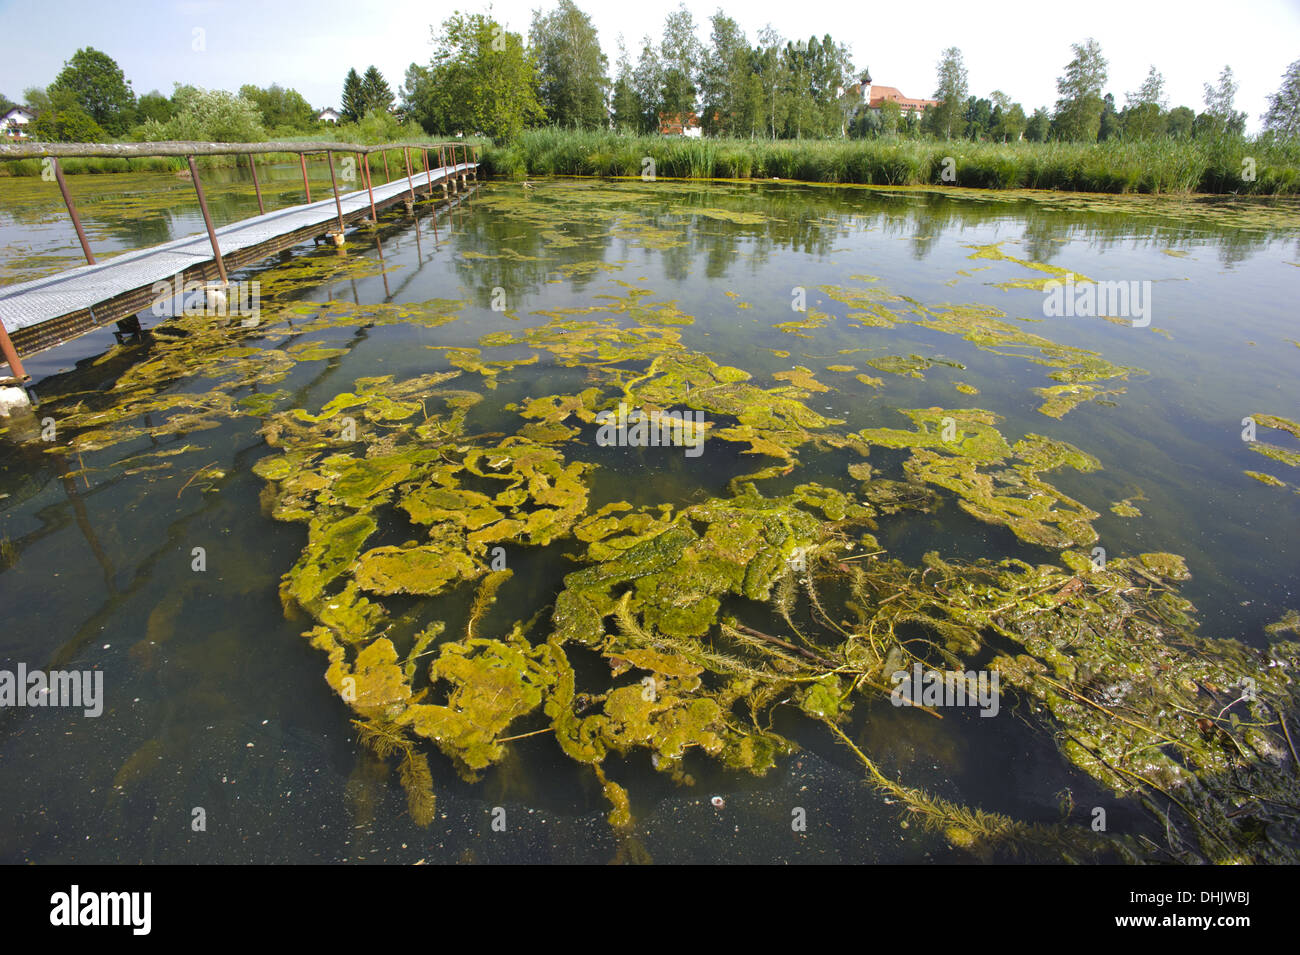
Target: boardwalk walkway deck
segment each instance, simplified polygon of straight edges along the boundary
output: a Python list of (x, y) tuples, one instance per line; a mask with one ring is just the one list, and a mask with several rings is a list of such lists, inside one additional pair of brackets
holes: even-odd
[[(218, 280), (219, 276), (208, 235), (202, 232), (148, 248), (136, 250), (50, 276), (0, 288), (0, 320), (21, 355), (29, 355), (56, 346), (104, 324), (139, 314), (160, 297), (152, 288), (157, 282)], [(284, 208), (238, 221), (215, 230), (226, 269), (232, 271), (337, 228), (338, 210), (333, 195), (320, 201)], [(461, 163), (397, 178), (387, 184), (372, 186), (376, 210), (407, 199), (413, 189), (417, 197), (428, 194), (449, 178), (474, 173), (477, 163)], [(370, 195), (365, 189), (338, 195), (344, 223), (370, 217)]]

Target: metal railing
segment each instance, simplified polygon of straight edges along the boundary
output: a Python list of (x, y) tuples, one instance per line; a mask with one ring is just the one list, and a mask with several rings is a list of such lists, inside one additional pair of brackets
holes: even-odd
[[(111, 144), (77, 143), (0, 143), (0, 160), (48, 159), (87, 263), (97, 264), (58, 159), (79, 158), (185, 157), (212, 250), (215, 263), (223, 285), (229, 280), (194, 157), (226, 155), (247, 156), (260, 214), (266, 214), (254, 156), (269, 154), (296, 154), (300, 161), (305, 197), (309, 205), (312, 201), (305, 157), (324, 153), (328, 164), (340, 236), (345, 226), (333, 159), (335, 152), (359, 156), (363, 179), (369, 197), (372, 221), (378, 221), (368, 158), (375, 153), (382, 153), (386, 182), (391, 182), (388, 163), (388, 152), (401, 150), (413, 203), (415, 196), (410, 150), (422, 151), (423, 167), (432, 190), (432, 169), (429, 158), (430, 150), (436, 150), (438, 167), (465, 165), (459, 175), (463, 186), (466, 174), (474, 176), (479, 147), (464, 143), (392, 143), (375, 145), (323, 142), (222, 143), (172, 141), (166, 142)], [(0, 350), (14, 377), (21, 381), (28, 378), (6, 330), (0, 322)], [(443, 188), (449, 178), (455, 191), (455, 176), (445, 178)]]

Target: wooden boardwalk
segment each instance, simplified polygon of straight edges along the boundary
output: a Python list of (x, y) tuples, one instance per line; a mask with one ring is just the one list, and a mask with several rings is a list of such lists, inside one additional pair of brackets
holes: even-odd
[[(279, 209), (212, 229), (205, 202), (199, 197), (210, 230), (33, 280), (0, 287), (0, 322), (18, 357), (49, 349), (102, 326), (140, 314), (161, 299), (170, 300), (176, 282), (220, 282), (231, 272), (301, 243), (340, 231), (338, 226), (370, 219), (372, 209), (376, 212), (400, 202), (410, 202), (464, 188), (467, 178), (476, 175), (478, 163), (459, 162), (400, 176), (383, 185), (372, 185), (365, 174), (366, 186), (354, 192), (332, 194), (327, 199)], [(159, 295), (155, 283), (169, 283), (169, 292)], [(73, 206), (68, 206), (80, 236), (81, 230)], [(213, 246), (220, 250), (220, 262)]]

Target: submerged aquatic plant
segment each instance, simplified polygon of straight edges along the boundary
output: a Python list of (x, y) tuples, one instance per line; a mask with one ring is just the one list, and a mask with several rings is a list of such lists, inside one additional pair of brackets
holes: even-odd
[[(671, 344), (634, 374), (599, 357), (608, 336), (592, 332), (560, 346), (570, 361), (589, 360), (606, 385), (580, 394), (528, 400), (515, 436), (471, 436), (463, 425), (477, 394), (445, 389), (448, 378), (361, 382), (316, 413), (297, 409), (270, 417), (264, 432), (283, 453), (258, 463), (273, 514), (308, 525), (308, 545), (281, 587), (287, 607), (315, 618), (308, 636), (330, 659), (326, 680), (355, 711), (362, 740), (379, 755), (396, 756), (415, 820), (428, 819), (434, 799), (419, 740), (428, 740), (468, 780), (502, 761), (516, 738), (546, 735), (571, 759), (593, 768), (620, 832), (634, 824), (628, 794), (603, 765), (611, 754), (645, 753), (658, 770), (689, 786), (692, 759), (709, 757), (732, 769), (764, 774), (795, 745), (771, 729), (771, 709), (785, 701), (826, 726), (862, 760), (870, 781), (959, 848), (972, 851), (1201, 857), (1215, 861), (1287, 858), (1300, 837), (1283, 719), (1300, 701), (1286, 671), (1300, 663), (1297, 645), (1276, 643), (1265, 658), (1235, 642), (1200, 639), (1175, 583), (1188, 575), (1180, 559), (1163, 553), (1113, 559), (1101, 571), (1077, 550), (1094, 542), (1093, 511), (1055, 490), (1040, 475), (1063, 466), (1092, 471), (1099, 462), (1068, 444), (1034, 434), (1009, 443), (987, 410), (908, 410), (915, 430), (871, 428), (825, 443), (867, 454), (875, 446), (910, 449), (902, 482), (877, 475), (865, 461), (849, 468), (858, 491), (805, 482), (784, 495), (765, 496), (752, 481), (734, 482), (731, 496), (645, 509), (614, 501), (587, 513), (586, 464), (563, 456), (564, 436), (536, 431), (589, 422), (603, 402), (622, 397), (650, 407), (681, 402), (738, 418), (754, 448), (794, 462), (793, 451), (834, 426), (801, 402), (818, 384), (803, 367), (783, 376), (790, 384), (761, 390), (742, 372)], [(891, 675), (915, 662), (963, 670), (988, 653), (1007, 685), (1044, 705), (1037, 720), (1057, 735), (1063, 757), (1124, 797), (1159, 797), (1182, 812), (1170, 825), (1188, 835), (1173, 850), (1071, 824), (1033, 825), (953, 803), (888, 777), (840, 728), (860, 699), (890, 696)], [(984, 560), (964, 565), (930, 553), (919, 568), (885, 557), (875, 533), (882, 518), (936, 506), (936, 488), (977, 519), (1006, 525), (1028, 543), (1061, 550), (1060, 565)], [(550, 547), (567, 539), (582, 546), (549, 611), (499, 631), (484, 623), (511, 575), (491, 567), (491, 545)], [(331, 409), (384, 411), (362, 440), (343, 443), (333, 434)], [(475, 593), (459, 639), (427, 614), (464, 587)], [(414, 541), (369, 547), (382, 515), (405, 513)], [(427, 612), (402, 611), (388, 599), (401, 593), (437, 598)], [(1231, 717), (1227, 689), (1245, 680), (1256, 689)], [(1262, 841), (1242, 831), (1246, 815), (1276, 835)], [(1244, 803), (1235, 782), (1244, 772), (1256, 800)], [(576, 658), (604, 660), (604, 681)], [(386, 431), (385, 420), (421, 420), (415, 427)]]

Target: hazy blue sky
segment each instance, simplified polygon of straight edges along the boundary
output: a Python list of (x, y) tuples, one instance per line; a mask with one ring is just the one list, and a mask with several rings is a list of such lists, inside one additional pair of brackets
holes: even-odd
[[(1055, 80), (1071, 57), (1070, 43), (1093, 35), (1110, 63), (1109, 90), (1122, 108), (1125, 92), (1137, 89), (1152, 63), (1165, 74), (1170, 104), (1202, 108), (1202, 83), (1215, 81), (1224, 64), (1231, 64), (1240, 86), (1236, 103), (1254, 131), (1288, 64), (1300, 57), (1300, 0), (1201, 0), (1061, 2), (1057, 0), (1013, 0), (976, 3), (917, 0), (906, 2), (732, 0), (723, 7), (754, 40), (759, 29), (769, 22), (788, 38), (827, 33), (850, 46), (856, 67), (869, 66), (875, 82), (899, 87), (906, 96), (930, 96), (940, 50), (953, 44), (963, 50), (973, 95), (1001, 89), (1029, 109), (1055, 102)], [(0, 92), (17, 100), (27, 86), (48, 84), (77, 47), (94, 46), (117, 59), (138, 94), (156, 89), (169, 94), (175, 81), (236, 91), (243, 83), (294, 86), (316, 107), (337, 106), (346, 70), (377, 64), (396, 93), (409, 62), (429, 60), (431, 27), (455, 9), (482, 11), (487, 4), (392, 0), (373, 5), (362, 0), (93, 0), (0, 0), (0, 35), (7, 41), (0, 62)], [(621, 32), (635, 60), (644, 33), (659, 38), (668, 4), (603, 0), (578, 0), (596, 24), (612, 68)], [(509, 29), (526, 34), (533, 8), (554, 6), (538, 0), (496, 0), (492, 11)], [(685, 5), (695, 14), (701, 40), (708, 40), (707, 18), (720, 6), (715, 0), (693, 0)]]

